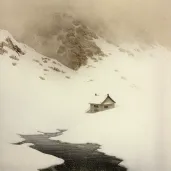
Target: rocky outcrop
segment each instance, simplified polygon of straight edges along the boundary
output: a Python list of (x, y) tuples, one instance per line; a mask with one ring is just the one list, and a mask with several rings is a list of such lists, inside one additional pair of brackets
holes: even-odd
[[(57, 54), (58, 57), (61, 62), (69, 67), (70, 67), (73, 69), (77, 69), (81, 66), (86, 64), (88, 58), (91, 58), (96, 55), (103, 56), (104, 56), (104, 54), (101, 50), (96, 44), (93, 40), (99, 38), (93, 32), (88, 29), (88, 28), (77, 21), (73, 20), (73, 23), (72, 28), (66, 30), (66, 32), (65, 36), (60, 36), (61, 44), (58, 49)], [(68, 60), (64, 60), (67, 58)]]
[(104, 56), (104, 53), (102, 51), (95, 42), (94, 40), (99, 38), (98, 37), (90, 28), (89, 28), (81, 22), (77, 20), (72, 16), (65, 14), (58, 13), (53, 16), (53, 19), (49, 21), (48, 26), (43, 26), (41, 22), (30, 29), (35, 31), (35, 35), (32, 35), (28, 36), (27, 34), (27, 40), (25, 40), (25, 43), (28, 44), (41, 53), (46, 56), (57, 59), (57, 60), (70, 68), (76, 70), (81, 66), (86, 64), (88, 58), (92, 58), (94, 61), (94, 56), (98, 55), (99, 56)]
[(3, 55), (4, 53), (8, 53), (8, 51), (4, 48), (6, 47), (14, 51), (19, 55), (24, 55), (25, 54), (21, 49), (19, 46), (14, 44), (10, 37), (7, 37), (5, 40), (5, 41), (0, 42), (0, 54)]
[(3, 46), (0, 45), (0, 55), (4, 55), (2, 54), (7, 53), (7, 50), (4, 49)]

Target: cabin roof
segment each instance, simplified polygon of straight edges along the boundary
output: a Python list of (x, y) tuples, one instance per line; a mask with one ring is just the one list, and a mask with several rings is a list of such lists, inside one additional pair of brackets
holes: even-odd
[(94, 95), (90, 103), (91, 104), (101, 104), (108, 98), (110, 98), (113, 103), (116, 103), (110, 96), (109, 94), (105, 95)]

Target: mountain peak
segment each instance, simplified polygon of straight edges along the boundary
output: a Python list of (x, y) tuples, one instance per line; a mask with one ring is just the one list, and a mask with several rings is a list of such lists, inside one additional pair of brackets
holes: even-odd
[(26, 31), (26, 36), (25, 43), (30, 45), (40, 53), (51, 58), (55, 58), (60, 62), (70, 68), (76, 70), (87, 63), (88, 58), (96, 60), (94, 57), (97, 55), (100, 56), (104, 56), (104, 54), (100, 48), (95, 41), (99, 38), (97, 34), (90, 28), (84, 23), (79, 20), (75, 17), (71, 15), (64, 13), (55, 13), (51, 20), (50, 18), (46, 19), (49, 20), (48, 25), (46, 25), (42, 22), (36, 23), (33, 28), (30, 28), (30, 30), (33, 30), (28, 37), (28, 31)]

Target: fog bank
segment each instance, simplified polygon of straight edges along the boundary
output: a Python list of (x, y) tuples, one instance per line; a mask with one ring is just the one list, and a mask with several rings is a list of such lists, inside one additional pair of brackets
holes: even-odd
[[(128, 41), (138, 40), (142, 40), (146, 42), (157, 41), (162, 44), (171, 45), (171, 36), (170, 32), (171, 28), (171, 12), (169, 9), (171, 2), (168, 0), (142, 0), (144, 1), (136, 0), (70, 0), (13, 0), (1, 0), (0, 5), (0, 28), (9, 30), (12, 34), (18, 38), (24, 38), (23, 32), (30, 33), (32, 34), (30, 27), (34, 27), (34, 29), (39, 29), (41, 22), (41, 27), (46, 33), (47, 26), (50, 27), (49, 22), (54, 13), (59, 11), (68, 12), (72, 12), (75, 16), (83, 21), (97, 31), (103, 35), (115, 41), (123, 41), (130, 40)], [(37, 25), (34, 23), (38, 23)]]

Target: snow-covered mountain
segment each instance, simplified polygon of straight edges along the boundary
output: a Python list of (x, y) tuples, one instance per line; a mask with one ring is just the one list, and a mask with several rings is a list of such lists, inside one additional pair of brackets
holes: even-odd
[[(111, 44), (100, 38), (96, 40), (96, 43), (106, 55), (97, 62), (93, 60), (89, 59), (87, 65), (83, 66), (78, 70), (74, 71), (61, 64), (57, 60), (51, 59), (40, 54), (26, 45), (16, 42), (10, 34), (6, 31), (0, 29), (0, 115), (0, 170), (5, 171), (13, 170), (14, 171), (26, 170), (31, 171), (56, 164), (62, 163), (62, 160), (56, 158), (33, 150), (25, 146), (16, 146), (9, 144), (20, 140), (17, 134), (33, 134), (39, 131), (52, 132), (59, 128), (69, 130), (63, 135), (54, 139), (58, 139), (67, 142), (82, 143), (91, 142), (98, 143), (102, 145), (101, 151), (113, 155), (120, 157), (124, 160), (124, 165), (131, 171), (170, 171), (170, 166), (169, 161), (171, 155), (169, 145), (171, 141), (168, 137), (169, 123), (170, 116), (169, 103), (170, 94), (169, 90), (171, 83), (170, 75), (171, 71), (171, 52), (165, 48), (158, 45), (152, 46), (139, 46), (136, 44), (122, 44), (118, 46)], [(116, 108), (107, 111), (94, 114), (87, 114), (86, 112), (92, 97), (95, 93), (102, 94), (109, 94), (116, 102)], [(20, 49), (22, 53), (18, 53), (16, 49)], [(10, 40), (12, 46), (8, 46)]]
[(49, 20), (48, 25), (44, 24), (47, 22), (40, 22), (42, 21), (37, 22), (30, 28), (24, 32), (22, 36), (22, 40), (27, 44), (28, 44), (42, 54), (51, 58), (56, 59), (68, 67), (76, 70), (82, 66), (87, 64), (87, 59), (91, 58), (95, 60), (99, 60), (93, 58), (94, 54), (100, 57), (106, 56), (105, 55), (97, 44), (94, 40), (98, 40), (98, 36), (95, 31), (91, 29), (84, 23), (77, 19), (73, 15), (66, 13), (55, 13), (53, 16), (46, 19)]

